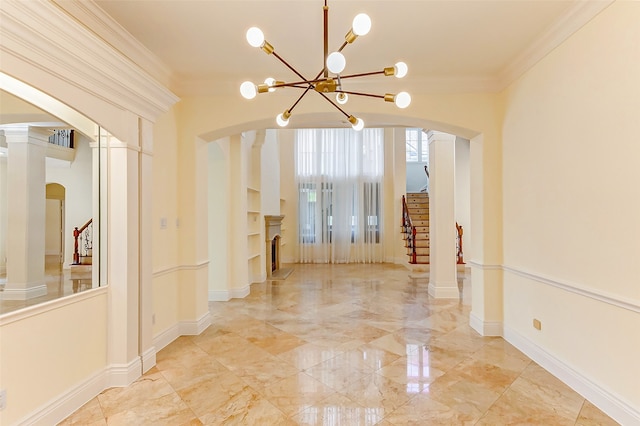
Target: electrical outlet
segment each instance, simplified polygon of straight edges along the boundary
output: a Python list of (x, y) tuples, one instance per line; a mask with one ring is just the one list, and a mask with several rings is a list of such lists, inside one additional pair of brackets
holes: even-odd
[(541, 321), (537, 319), (534, 318), (533, 321), (533, 327), (538, 330), (541, 330)]
[(4, 410), (6, 407), (7, 398), (5, 389), (1, 389), (0, 392), (0, 410)]

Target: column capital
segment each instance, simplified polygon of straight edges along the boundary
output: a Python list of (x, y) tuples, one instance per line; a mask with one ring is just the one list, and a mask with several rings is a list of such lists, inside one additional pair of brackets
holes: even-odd
[(431, 143), (436, 141), (451, 142), (455, 142), (456, 136), (454, 135), (443, 132), (430, 130), (426, 132), (428, 137), (428, 143)]
[(49, 137), (52, 133), (50, 131), (40, 127), (35, 127), (24, 124), (20, 124), (16, 125), (4, 126), (2, 130), (4, 137), (5, 143), (9, 144), (12, 143), (29, 143), (46, 147), (48, 143)]

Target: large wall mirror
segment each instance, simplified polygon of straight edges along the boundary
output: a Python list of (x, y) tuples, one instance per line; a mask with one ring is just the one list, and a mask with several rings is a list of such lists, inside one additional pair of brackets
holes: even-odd
[[(86, 117), (80, 129), (59, 117), (64, 115), (37, 106), (37, 99), (48, 97), (30, 87), (28, 96), (21, 97), (19, 89), (3, 85), (0, 91), (0, 315), (106, 285), (106, 238), (101, 239), (100, 235), (106, 235), (105, 204), (101, 200), (106, 192), (106, 145), (110, 137), (97, 125), (87, 125)], [(44, 103), (56, 111), (55, 100), (50, 98)]]

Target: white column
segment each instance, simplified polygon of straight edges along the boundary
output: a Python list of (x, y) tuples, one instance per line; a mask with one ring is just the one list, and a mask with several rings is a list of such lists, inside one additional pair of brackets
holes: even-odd
[(132, 115), (126, 117), (129, 123), (129, 131), (121, 137), (125, 140), (120, 140), (112, 136), (107, 138), (108, 172), (108, 215), (109, 227), (107, 236), (109, 291), (108, 339), (107, 351), (110, 368), (109, 386), (127, 386), (140, 376), (143, 371), (139, 354), (140, 294), (140, 201), (140, 152), (138, 118)]
[(47, 291), (44, 272), (45, 252), (45, 204), (46, 200), (45, 181), (46, 168), (45, 163), (48, 134), (45, 130), (24, 126), (5, 129), (8, 151), (7, 178), (7, 236), (6, 243), (11, 249), (7, 251), (7, 279), (2, 298), (6, 300), (23, 300), (46, 295)]
[(152, 172), (153, 154), (153, 124), (148, 121), (141, 119), (139, 132), (141, 149), (140, 172), (140, 353), (142, 360), (142, 373), (146, 372), (156, 364), (156, 349), (153, 342), (154, 309), (153, 305), (152, 258), (153, 249), (152, 244), (152, 192), (153, 176)]
[(459, 298), (459, 293), (457, 281), (456, 258), (455, 198), (455, 136), (440, 132), (428, 131), (429, 145), (430, 197), (430, 215), (429, 219), (430, 239), (430, 278), (428, 288), (429, 294), (436, 298)]
[(6, 275), (6, 242), (7, 220), (7, 151), (6, 138), (3, 130), (0, 130), (0, 275)]
[(229, 208), (229, 248), (230, 258), (228, 274), (230, 294), (238, 293), (248, 288), (248, 244), (246, 236), (248, 223), (247, 212), (247, 199), (246, 158), (242, 138), (240, 134), (231, 136), (229, 154)]

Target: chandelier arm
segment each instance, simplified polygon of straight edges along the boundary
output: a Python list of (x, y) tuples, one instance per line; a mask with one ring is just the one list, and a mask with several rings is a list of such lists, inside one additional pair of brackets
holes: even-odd
[(323, 93), (319, 92), (316, 92), (319, 94), (326, 100), (336, 108), (343, 114), (348, 118), (351, 116), (347, 113), (335, 103), (330, 99)]
[(292, 71), (299, 77), (303, 80), (306, 81), (308, 80), (302, 75), (293, 67), (286, 61), (281, 57), (280, 57), (275, 51), (271, 53), (286, 66)]
[(290, 112), (294, 111), (293, 110), (305, 95), (311, 90), (312, 86), (308, 86), (306, 89), (288, 110)]
[(353, 78), (360, 77), (369, 76), (374, 75), (383, 74), (386, 72), (383, 70), (381, 71), (376, 71), (364, 73), (355, 74), (347, 75), (341, 75), (340, 78), (343, 79)]
[(313, 83), (317, 83), (322, 82), (327, 80), (324, 78), (317, 78), (313, 80), (307, 80), (295, 82), (285, 83), (287, 82), (279, 83), (269, 87), (273, 87), (276, 88), (283, 87), (294, 87), (302, 85), (306, 88), (308, 85), (312, 85)]
[(337, 93), (343, 93), (351, 95), (361, 96), (372, 97), (376, 98), (385, 99), (385, 96), (383, 95), (372, 94), (360, 92), (347, 91), (343, 90), (336, 90)]
[(343, 52), (342, 51), (349, 43), (345, 41), (337, 51), (339, 52)]

